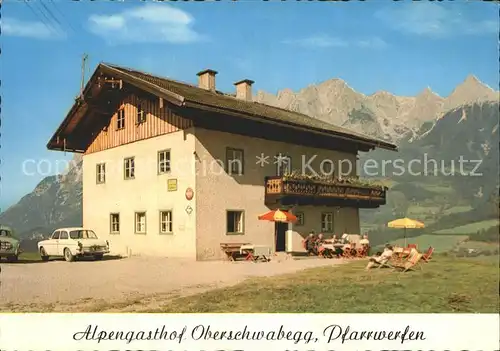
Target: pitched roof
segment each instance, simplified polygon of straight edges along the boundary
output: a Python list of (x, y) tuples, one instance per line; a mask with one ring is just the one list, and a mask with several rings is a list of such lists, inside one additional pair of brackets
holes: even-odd
[(169, 79), (124, 67), (106, 63), (102, 63), (98, 66), (111, 71), (117, 71), (139, 82), (145, 83), (152, 88), (157, 87), (159, 91), (165, 93), (169, 92), (181, 99), (183, 105), (191, 104), (195, 107), (201, 108), (204, 106), (216, 109), (222, 111), (228, 111), (237, 112), (248, 116), (259, 117), (266, 120), (292, 126), (297, 126), (355, 140), (367, 143), (377, 147), (393, 150), (397, 150), (397, 146), (388, 142), (348, 130), (295, 111), (288, 110), (252, 101), (246, 101), (238, 99), (233, 96), (218, 91), (214, 92), (200, 88), (190, 84)]

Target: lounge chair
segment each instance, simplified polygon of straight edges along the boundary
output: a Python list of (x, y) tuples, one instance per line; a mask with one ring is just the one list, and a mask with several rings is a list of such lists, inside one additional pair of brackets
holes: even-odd
[(434, 251), (434, 248), (431, 246), (430, 246), (427, 251), (422, 256), (422, 260), (425, 262), (429, 262)]
[(400, 266), (404, 264), (407, 260), (411, 251), (408, 251), (408, 255), (403, 255), (402, 252), (394, 252), (392, 256), (389, 260), (379, 263), (378, 269), (379, 267), (379, 269), (383, 267), (392, 268), (394, 269), (395, 266)]
[(404, 260), (400, 262), (396, 263), (396, 262), (392, 263), (392, 266), (393, 270), (402, 270), (402, 272), (405, 272), (412, 269), (417, 266), (422, 270), (422, 267), (419, 262), (421, 259), (423, 255), (419, 253), (415, 250), (412, 250), (409, 256)]
[(376, 268), (380, 269), (384, 267), (391, 268), (393, 268), (393, 263), (395, 262), (399, 262), (399, 260), (398, 256), (394, 255), (391, 258), (391, 259), (380, 261), (382, 262), (373, 261), (379, 266)]
[(370, 257), (368, 260), (368, 264), (366, 267), (367, 270), (371, 268), (374, 268), (376, 264), (377, 266), (377, 268), (380, 269), (380, 268), (385, 267), (392, 268), (391, 262), (390, 264), (391, 259), (383, 259), (381, 260), (379, 256), (375, 256), (377, 257)]

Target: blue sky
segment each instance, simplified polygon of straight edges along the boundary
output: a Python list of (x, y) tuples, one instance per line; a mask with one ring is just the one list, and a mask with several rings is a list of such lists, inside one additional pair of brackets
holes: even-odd
[[(233, 82), (245, 78), (255, 80), (254, 88), (274, 93), (286, 87), (295, 90), (332, 78), (342, 78), (357, 91), (368, 95), (382, 89), (400, 95), (414, 95), (428, 86), (442, 96), (446, 96), (469, 74), (473, 74), (491, 87), (498, 88), (498, 5), (482, 3), (445, 2), (399, 3), (382, 1), (338, 3), (310, 2), (267, 2), (256, 1), (205, 3), (191, 2), (187, 3), (91, 2), (51, 1), (25, 3), (6, 0), (2, 5), (1, 67), (2, 123), (1, 127), (0, 172), (2, 178), (0, 208), (4, 210), (32, 190), (45, 174), (57, 172), (56, 161), (67, 159), (72, 155), (47, 151), (45, 145), (69, 109), (79, 89), (82, 52), (89, 54), (87, 78), (100, 60), (115, 63), (190, 82), (196, 82), (196, 72), (211, 67), (219, 72), (217, 84), (220, 90), (233, 91)], [(25, 160), (34, 160), (42, 166), (37, 175), (24, 174), (22, 165)], [(31, 165), (26, 171), (33, 173), (36, 169)]]

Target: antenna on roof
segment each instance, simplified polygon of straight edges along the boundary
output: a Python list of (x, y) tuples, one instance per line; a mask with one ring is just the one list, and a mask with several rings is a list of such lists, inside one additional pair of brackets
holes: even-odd
[(83, 101), (83, 94), (85, 79), (85, 70), (88, 57), (88, 55), (84, 53), (82, 58), (81, 73), (81, 82), (80, 97)]

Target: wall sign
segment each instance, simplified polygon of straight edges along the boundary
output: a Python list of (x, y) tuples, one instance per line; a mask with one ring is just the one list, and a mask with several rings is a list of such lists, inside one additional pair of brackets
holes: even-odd
[(188, 201), (192, 200), (194, 196), (194, 192), (192, 188), (187, 188), (185, 194), (185, 196)]
[(167, 182), (167, 189), (169, 192), (173, 191), (177, 191), (177, 179), (168, 179)]

